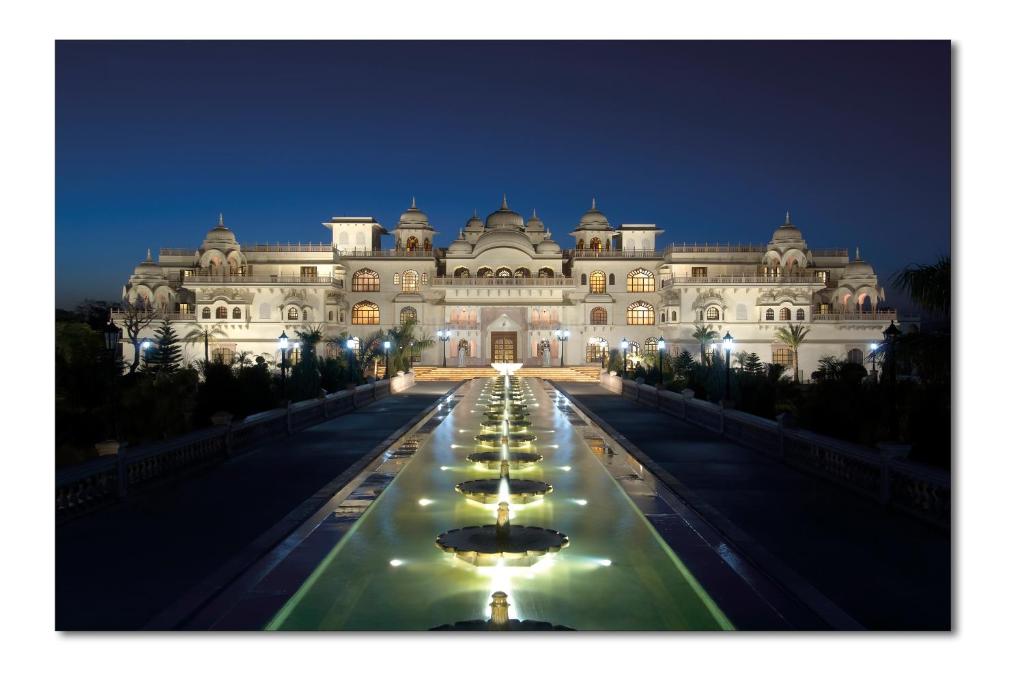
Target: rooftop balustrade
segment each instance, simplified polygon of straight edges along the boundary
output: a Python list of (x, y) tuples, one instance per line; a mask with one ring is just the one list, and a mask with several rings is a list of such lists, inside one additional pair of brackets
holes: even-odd
[(434, 286), (455, 287), (558, 287), (574, 286), (575, 278), (560, 276), (550, 277), (462, 277), (445, 276), (432, 278), (430, 283)]
[(331, 276), (316, 276), (261, 274), (221, 274), (197, 273), (195, 274), (186, 274), (183, 280), (184, 284), (210, 284), (214, 283), (227, 284), (329, 284), (343, 289), (345, 281)]
[(783, 275), (775, 276), (751, 274), (725, 274), (709, 276), (677, 276), (661, 279), (662, 288), (673, 285), (716, 284), (811, 284), (825, 285), (820, 279), (811, 274), (791, 275)]

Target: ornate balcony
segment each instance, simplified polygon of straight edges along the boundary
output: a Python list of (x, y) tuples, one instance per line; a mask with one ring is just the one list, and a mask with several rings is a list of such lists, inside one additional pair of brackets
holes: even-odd
[(439, 287), (569, 287), (574, 286), (574, 278), (561, 276), (551, 277), (462, 277), (445, 276), (447, 277), (432, 277), (431, 282), (432, 286)]

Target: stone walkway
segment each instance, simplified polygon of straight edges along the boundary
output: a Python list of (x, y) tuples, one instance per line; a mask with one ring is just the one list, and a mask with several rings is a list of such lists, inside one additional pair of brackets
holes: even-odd
[(380, 400), (355, 411), (245, 453), (216, 468), (139, 495), (119, 505), (58, 527), (56, 531), (56, 629), (61, 630), (137, 630), (178, 600), (384, 440), (454, 386), (450, 381), (415, 384), (409, 391)]
[(565, 383), (558, 385), (637, 446), (689, 489), (688, 498), (696, 497), (785, 564), (868, 629), (950, 629), (951, 619), (951, 546), (949, 534), (900, 513), (887, 512), (872, 501), (827, 482), (802, 473), (701, 428), (619, 397), (599, 385)]

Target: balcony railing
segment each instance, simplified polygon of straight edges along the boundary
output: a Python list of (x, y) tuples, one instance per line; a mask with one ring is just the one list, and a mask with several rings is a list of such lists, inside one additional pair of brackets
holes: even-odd
[(858, 311), (823, 313), (812, 313), (812, 321), (894, 321), (900, 319), (896, 310), (882, 310), (863, 312)]
[(811, 248), (810, 251), (813, 256), (818, 257), (848, 257), (848, 249), (844, 248), (839, 248), (817, 249)]
[(265, 274), (187, 274), (184, 278), (184, 284), (222, 283), (227, 284), (328, 284), (343, 288), (345, 281), (329, 276), (304, 276)]
[(665, 254), (678, 253), (763, 253), (767, 250), (767, 246), (762, 244), (731, 244), (709, 243), (699, 244), (695, 243), (689, 244), (684, 243), (680, 244), (673, 243), (665, 248)]
[(305, 244), (301, 243), (261, 243), (241, 245), (240, 249), (244, 252), (283, 252), (287, 253), (306, 252), (333, 252), (333, 244), (329, 243), (314, 243), (310, 242)]
[(812, 275), (787, 275), (773, 276), (742, 274), (724, 274), (712, 276), (678, 276), (662, 279), (661, 284), (662, 288), (673, 285), (717, 284), (824, 284), (821, 280)]
[[(192, 321), (196, 320), (196, 312), (183, 313), (178, 311), (166, 310), (158, 310), (156, 312), (156, 316), (155, 320), (181, 321)], [(124, 310), (119, 308), (111, 309), (111, 315), (113, 320), (123, 320), (126, 314)]]
[(387, 257), (424, 258), (432, 258), (434, 255), (434, 249), (416, 249), (412, 250), (398, 249), (384, 249), (380, 250), (366, 249), (355, 249), (345, 248), (337, 250), (338, 255), (345, 258)]
[(574, 278), (558, 276), (555, 277), (433, 277), (430, 283), (434, 286), (451, 287), (455, 286), (472, 287), (562, 287), (574, 285)]
[(636, 259), (653, 258), (660, 258), (663, 253), (659, 250), (644, 250), (632, 249), (628, 250), (616, 249), (570, 249), (562, 251), (565, 257), (584, 258), (632, 258)]
[(176, 248), (159, 248), (159, 255), (164, 256), (194, 256), (197, 250), (198, 249)]

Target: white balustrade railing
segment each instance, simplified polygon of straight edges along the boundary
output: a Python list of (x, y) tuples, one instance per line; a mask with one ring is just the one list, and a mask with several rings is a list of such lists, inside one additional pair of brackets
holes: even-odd
[(599, 382), (612, 392), (705, 428), (804, 471), (830, 480), (880, 502), (944, 527), (949, 527), (951, 515), (951, 473), (904, 459), (910, 447), (897, 444), (880, 444), (877, 450), (790, 426), (783, 417), (773, 421), (692, 397), (693, 391), (671, 392), (602, 372)]
[(456, 287), (559, 287), (574, 286), (574, 278), (560, 276), (554, 277), (462, 277), (446, 276), (444, 277), (433, 277), (430, 282), (433, 286)]

